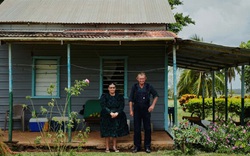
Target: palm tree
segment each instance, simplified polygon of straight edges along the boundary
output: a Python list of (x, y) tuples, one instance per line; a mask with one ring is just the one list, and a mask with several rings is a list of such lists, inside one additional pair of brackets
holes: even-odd
[(195, 34), (189, 38), (195, 41), (199, 41), (203, 42), (203, 38), (200, 37), (196, 34)]
[(227, 71), (228, 73), (228, 81), (230, 84), (230, 90), (231, 98), (233, 96), (232, 81), (235, 80), (236, 73), (235, 72), (236, 70), (239, 75), (240, 72), (242, 70), (238, 67), (230, 67), (230, 69), (229, 67)]
[[(177, 85), (178, 91), (178, 95), (181, 95), (189, 93), (190, 94), (195, 94), (198, 96), (202, 95), (202, 78), (203, 72), (193, 70), (185, 69), (181, 71), (180, 78)], [(224, 93), (224, 88), (225, 84), (224, 83), (224, 77), (223, 73), (219, 72), (218, 71), (215, 75), (215, 92), (218, 93)], [(205, 96), (207, 97), (211, 97), (212, 95), (212, 77), (211, 73), (204, 73), (204, 78)], [(195, 34), (195, 35), (191, 37), (192, 40), (199, 41), (203, 41), (203, 38), (200, 38), (199, 36)]]
[[(202, 87), (205, 87), (205, 91), (204, 96), (209, 97), (213, 96), (212, 95), (212, 77), (211, 73), (204, 73), (204, 86), (202, 86), (202, 78), (203, 72), (186, 69), (184, 69), (181, 74), (177, 85), (178, 91), (178, 95), (181, 95), (189, 93), (190, 94), (194, 94), (198, 96), (202, 95)], [(215, 75), (215, 92), (218, 93), (222, 94), (224, 93), (224, 89), (223, 91), (225, 85), (223, 80), (224, 76), (221, 72), (217, 72)]]

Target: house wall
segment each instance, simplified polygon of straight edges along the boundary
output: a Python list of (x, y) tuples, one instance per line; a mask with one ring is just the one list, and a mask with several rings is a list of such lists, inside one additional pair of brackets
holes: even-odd
[[(93, 46), (71, 45), (71, 79), (73, 84), (74, 80), (81, 80), (86, 78), (90, 80), (90, 86), (86, 88), (80, 96), (72, 98), (72, 111), (78, 112), (82, 109), (82, 105), (89, 99), (99, 99), (100, 75), (99, 76), (100, 61), (100, 56), (128, 56), (128, 96), (130, 93), (131, 87), (136, 81), (136, 76), (138, 72), (145, 70), (148, 78), (147, 82), (151, 83), (158, 92), (160, 97), (151, 117), (154, 126), (154, 130), (164, 130), (164, 59), (165, 47), (159, 47), (119, 46), (115, 47), (111, 46)], [(60, 87), (60, 98), (56, 101), (62, 105), (64, 104), (66, 95), (64, 89), (67, 85), (67, 45), (34, 45), (28, 44), (24, 45), (18, 44), (13, 44), (12, 47), (13, 79), (13, 103), (15, 104), (19, 103), (24, 104), (31, 105), (30, 101), (24, 97), (31, 95), (32, 81), (32, 56), (61, 56), (60, 79), (61, 82)], [(1, 96), (0, 105), (1, 106), (0, 113), (0, 127), (4, 128), (4, 120), (5, 112), (9, 109), (8, 72), (8, 45), (0, 45), (0, 98)], [(46, 106), (50, 99), (32, 99), (33, 103), (37, 110), (39, 110), (40, 106)], [(128, 99), (126, 98), (125, 105), (126, 103), (125, 110), (128, 119), (133, 123), (132, 119), (129, 115)], [(29, 112), (26, 112), (26, 126), (31, 116)], [(20, 128), (20, 123), (14, 123), (14, 129)]]

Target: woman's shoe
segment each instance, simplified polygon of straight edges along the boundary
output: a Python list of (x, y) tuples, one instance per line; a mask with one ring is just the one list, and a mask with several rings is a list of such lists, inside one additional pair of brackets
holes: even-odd
[(120, 151), (115, 147), (113, 147), (114, 152), (118, 153)]
[(110, 153), (110, 151), (111, 150), (107, 149), (106, 148), (105, 153)]

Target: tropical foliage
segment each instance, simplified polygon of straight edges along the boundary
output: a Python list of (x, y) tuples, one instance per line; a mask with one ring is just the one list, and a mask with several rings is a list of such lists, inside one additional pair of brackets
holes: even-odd
[(225, 153), (231, 154), (232, 153), (239, 153), (250, 154), (250, 123), (248, 123), (244, 126), (238, 126), (232, 121), (231, 117), (229, 121), (220, 120), (217, 122), (211, 122), (208, 126), (206, 130), (197, 126), (191, 126), (188, 121), (184, 120), (178, 127), (173, 127), (174, 139), (176, 147), (182, 149), (183, 153), (188, 154), (195, 154), (194, 147), (195, 146), (202, 151), (210, 152)]
[[(249, 92), (250, 92), (250, 66), (249, 65), (245, 67), (245, 86), (246, 84), (245, 88), (246, 86), (246, 91)], [(245, 43), (246, 42), (242, 42), (240, 45), (240, 48), (250, 49), (250, 39), (249, 41)]]
[(214, 152), (214, 151), (222, 153), (250, 153), (250, 123), (244, 126), (238, 126), (234, 123), (232, 119), (228, 120), (230, 121), (225, 121), (223, 120), (210, 124), (207, 130), (201, 133), (202, 138), (201, 140), (201, 144), (203, 145), (205, 150), (210, 152)]
[[(184, 16), (183, 13), (175, 13), (174, 16), (176, 20), (176, 23), (170, 24), (168, 24), (168, 30), (172, 31), (178, 34), (178, 32), (180, 32), (183, 28), (184, 27), (188, 25), (189, 24), (195, 24), (195, 22), (188, 16)], [(183, 5), (183, 2), (179, 0), (168, 0), (172, 10), (175, 9), (175, 6), (182, 5)]]
[(184, 121), (180, 122), (179, 126), (175, 126), (173, 127), (173, 131), (175, 146), (176, 148), (180, 148), (181, 149), (183, 153), (188, 154), (194, 154), (195, 150), (192, 145), (194, 144), (198, 144), (199, 143), (201, 139), (200, 130), (198, 127), (199, 126), (194, 126), (190, 125), (188, 120), (182, 120)]
[[(202, 112), (203, 108), (203, 100), (195, 95), (191, 94), (186, 94), (182, 96), (179, 101), (180, 105), (184, 111), (191, 113), (195, 113), (196, 115), (201, 117)], [(228, 111), (232, 117), (240, 118), (242, 110), (241, 107), (241, 98), (239, 97), (228, 98)], [(225, 97), (221, 96), (223, 97), (216, 98), (215, 101), (215, 112), (218, 119), (223, 119), (225, 114)], [(211, 116), (213, 104), (213, 102), (212, 98), (205, 98), (204, 101), (204, 106), (205, 118)], [(250, 97), (245, 97), (245, 105), (244, 110), (245, 118), (249, 118), (250, 116)]]
[[(239, 67), (230, 67), (232, 68), (227, 68), (225, 72), (225, 70), (221, 70), (216, 72), (214, 72), (214, 81), (215, 85), (214, 92), (212, 87), (213, 85), (213, 73), (211, 72), (206, 72), (197, 71), (186, 69), (180, 70), (182, 71), (180, 77), (178, 84), (177, 83), (179, 97), (180, 96), (184, 94), (194, 94), (198, 96), (202, 95), (203, 90), (201, 89), (204, 89), (204, 96), (207, 97), (212, 97), (213, 92), (215, 97), (217, 93), (222, 94), (224, 94), (225, 90), (225, 73), (227, 73), (228, 77), (228, 81), (230, 84), (230, 90), (231, 96), (233, 96), (232, 87), (232, 82), (235, 78), (236, 76), (236, 72), (239, 74), (241, 70), (240, 69)], [(192, 40), (203, 42), (203, 38), (200, 37), (196, 34), (191, 37)], [(249, 85), (250, 83), (250, 76), (249, 78)], [(204, 85), (203, 83), (202, 85), (203, 81), (204, 79)], [(247, 73), (247, 72), (248, 71), (244, 72)]]
[[(212, 77), (212, 73), (205, 73), (198, 71), (186, 69), (183, 69), (181, 73), (177, 86), (178, 90), (178, 95), (180, 95), (180, 96), (188, 93), (190, 94), (194, 94), (198, 96), (201, 96), (202, 94), (202, 86), (204, 86), (205, 90), (205, 92), (204, 93), (206, 97), (211, 97), (213, 92), (212, 87), (213, 80)], [(222, 73), (221, 72), (217, 72), (215, 75), (215, 96), (216, 94), (217, 93), (224, 93), (224, 77)], [(204, 84), (201, 83), (203, 83), (202, 80), (204, 77)]]

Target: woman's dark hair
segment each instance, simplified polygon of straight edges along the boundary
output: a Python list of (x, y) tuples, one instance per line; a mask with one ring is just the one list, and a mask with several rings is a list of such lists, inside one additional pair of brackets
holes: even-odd
[(108, 82), (108, 87), (113, 84), (114, 85), (116, 86), (117, 84), (114, 82), (110, 82), (109, 84)]

